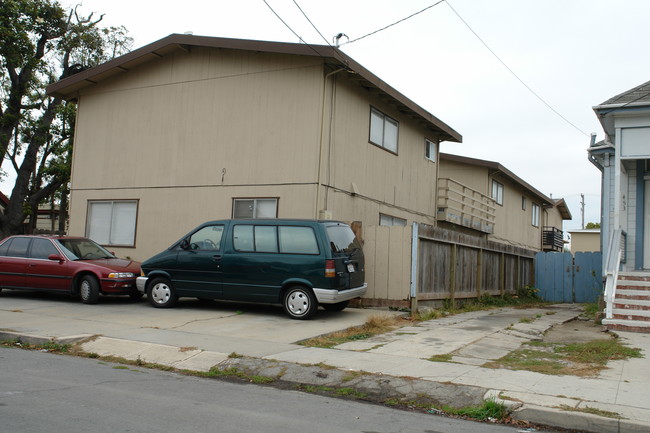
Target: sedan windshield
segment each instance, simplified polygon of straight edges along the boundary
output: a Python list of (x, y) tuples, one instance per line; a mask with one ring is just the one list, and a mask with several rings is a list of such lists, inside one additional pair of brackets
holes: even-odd
[(115, 258), (115, 256), (101, 246), (89, 239), (57, 239), (56, 241), (66, 256), (71, 260), (81, 260), (104, 259)]

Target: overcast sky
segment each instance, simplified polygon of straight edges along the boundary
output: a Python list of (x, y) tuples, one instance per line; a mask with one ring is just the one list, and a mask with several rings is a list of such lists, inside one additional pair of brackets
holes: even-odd
[[(580, 194), (585, 194), (585, 222), (600, 220), (600, 173), (587, 159), (587, 149), (592, 131), (603, 139), (603, 131), (591, 107), (650, 79), (650, 58), (644, 48), (650, 37), (650, 1), (640, 0), (448, 0), (392, 27), (349, 44), (343, 37), (341, 49), (376, 75), (462, 134), (463, 143), (442, 143), (440, 151), (499, 162), (548, 196), (566, 198), (574, 219), (564, 225), (565, 230), (581, 227)], [(104, 25), (124, 25), (134, 39), (134, 49), (174, 33), (192, 32), (196, 35), (292, 42), (300, 42), (262, 0), (201, 1), (95, 0), (72, 1), (62, 0), (64, 6), (82, 3), (81, 13), (95, 12), (104, 13)], [(314, 27), (331, 43), (334, 34), (345, 33), (351, 41), (395, 22), (434, 4), (438, 0), (294, 0), (265, 0), (275, 11), (307, 44), (326, 44)], [(537, 94), (543, 102), (522, 84), (519, 79)], [(298, 4), (315, 27), (299, 11)]]

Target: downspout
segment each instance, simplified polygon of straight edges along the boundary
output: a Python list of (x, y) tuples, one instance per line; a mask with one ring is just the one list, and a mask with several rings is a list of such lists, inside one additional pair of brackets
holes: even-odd
[(605, 272), (606, 258), (606, 253), (609, 247), (609, 237), (605, 235), (608, 231), (609, 225), (609, 220), (605, 215), (606, 204), (605, 201), (605, 167), (610, 166), (610, 154), (604, 154), (605, 165), (602, 164), (593, 156), (592, 151), (610, 149), (614, 149), (614, 144), (609, 139), (609, 137), (606, 133), (604, 141), (605, 145), (595, 146), (596, 134), (592, 132), (590, 145), (588, 149), (588, 159), (601, 173), (601, 195), (600, 218), (601, 220), (600, 239), (602, 258), (602, 265), (603, 273)]
[[(340, 68), (325, 75), (322, 88), (321, 111), (320, 137), (319, 142), (318, 172), (317, 173), (317, 187), (315, 205), (315, 218), (321, 218), (319, 209), (320, 203), (320, 199), (322, 167), (324, 140), (325, 122), (325, 101), (327, 85), (327, 81), (329, 77), (347, 69), (345, 68)], [(331, 146), (331, 137), (329, 137), (328, 142), (329, 146)], [(330, 164), (331, 162), (328, 157), (327, 163)], [(330, 112), (334, 108), (330, 107)], [(331, 119), (330, 121), (330, 128), (331, 126)], [(331, 104), (334, 101), (330, 101)]]

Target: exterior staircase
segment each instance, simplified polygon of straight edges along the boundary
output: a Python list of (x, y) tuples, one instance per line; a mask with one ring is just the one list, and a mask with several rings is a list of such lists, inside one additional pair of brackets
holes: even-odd
[(612, 314), (614, 316), (610, 319), (603, 319), (603, 323), (610, 330), (650, 333), (650, 273), (632, 272), (620, 272), (618, 276)]

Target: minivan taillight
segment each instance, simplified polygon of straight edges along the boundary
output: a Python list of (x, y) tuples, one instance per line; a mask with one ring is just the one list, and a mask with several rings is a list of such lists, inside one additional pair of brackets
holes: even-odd
[(335, 261), (333, 260), (326, 260), (325, 263), (325, 277), (334, 277), (336, 276), (335, 265)]

